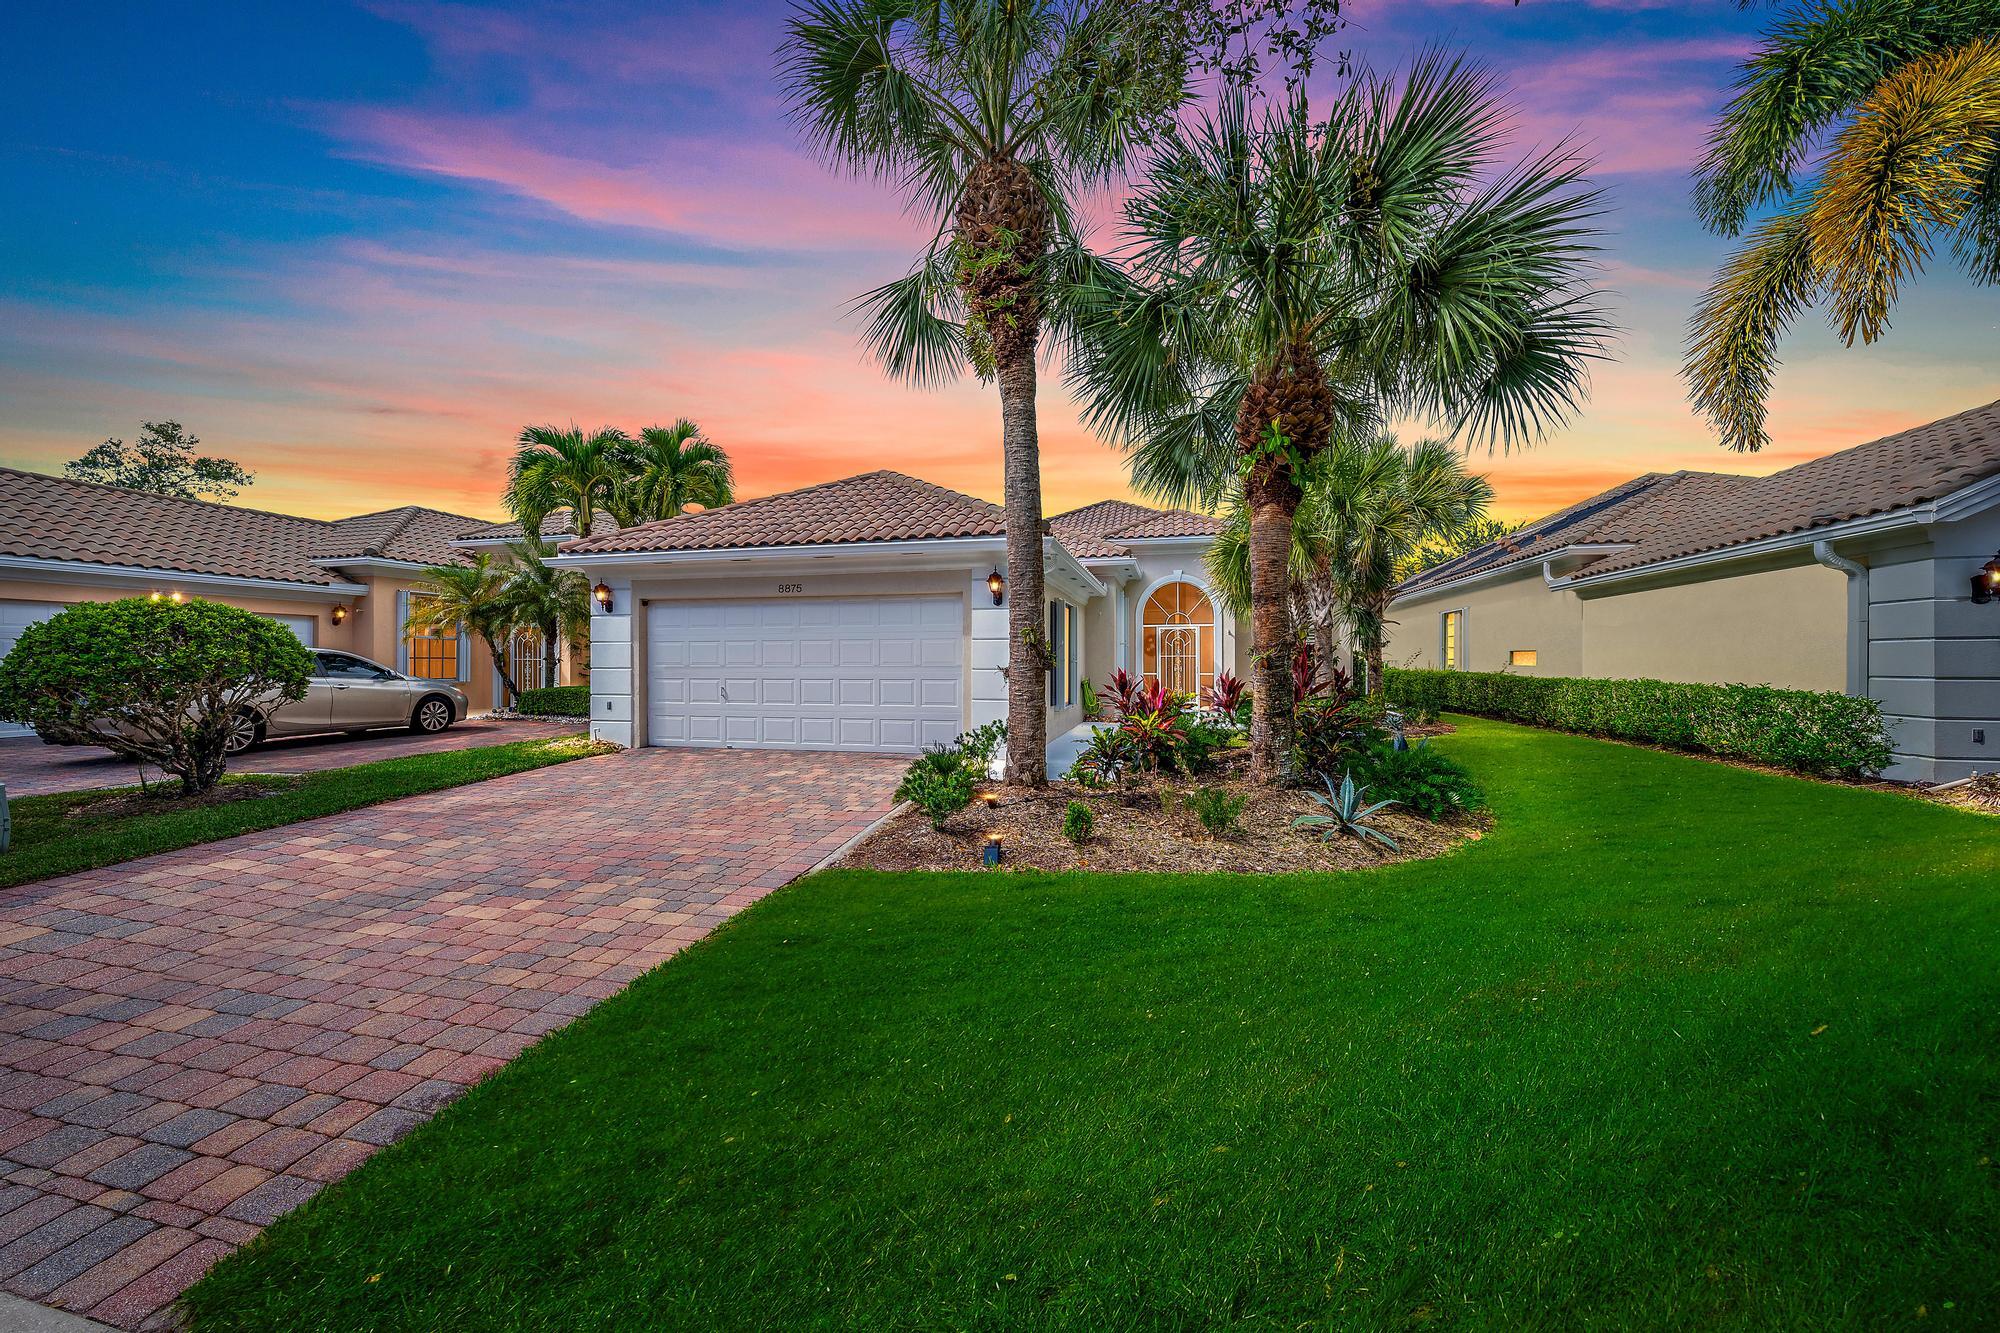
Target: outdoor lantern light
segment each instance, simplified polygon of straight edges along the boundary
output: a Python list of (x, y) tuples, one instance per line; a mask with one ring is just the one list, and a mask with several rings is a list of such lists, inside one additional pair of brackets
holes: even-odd
[(2000, 592), (2000, 553), (1997, 554), (1983, 566), (1980, 572), (1971, 577), (1971, 600), (1976, 604), (1984, 605), (1993, 600), (1996, 592)]
[(153, 603), (160, 603), (163, 599), (163, 594), (155, 589), (149, 595), (148, 600)]
[(1004, 577), (996, 567), (989, 575), (987, 585), (992, 596), (994, 606), (1002, 605), (1004, 595), (1005, 583)]
[(593, 595), (599, 606), (604, 612), (609, 613), (613, 608), (613, 596), (612, 589), (606, 584), (599, 582), (593, 589)]
[(999, 831), (989, 834), (983, 850), (983, 865), (990, 867), (1001, 865), (1003, 853), (1003, 836)]
[(178, 590), (173, 590), (169, 596), (169, 600), (176, 605), (180, 604), (185, 600), (183, 594)]
[(337, 626), (342, 624), (348, 616), (348, 609), (343, 605), (336, 605), (331, 609), (330, 617), (333, 624)]

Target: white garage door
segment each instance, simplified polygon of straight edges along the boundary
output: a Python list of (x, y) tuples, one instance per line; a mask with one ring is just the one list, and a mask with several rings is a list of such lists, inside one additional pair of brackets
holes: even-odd
[(270, 618), (292, 630), (304, 645), (310, 647), (316, 646), (316, 616), (297, 616), (271, 615)]
[(886, 597), (722, 602), (655, 603), (648, 608), (646, 659), (649, 739), (655, 745), (724, 746), (912, 752), (925, 744), (950, 742), (964, 727), (962, 601), (956, 597)]
[[(0, 660), (13, 649), (22, 631), (29, 626), (48, 619), (62, 609), (62, 604), (38, 602), (0, 601)], [(14, 723), (0, 722), (0, 739), (32, 735), (32, 730)]]

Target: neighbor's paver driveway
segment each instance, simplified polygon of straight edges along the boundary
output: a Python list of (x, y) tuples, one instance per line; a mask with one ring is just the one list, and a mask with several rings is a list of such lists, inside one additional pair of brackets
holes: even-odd
[(129, 1328), (169, 1317), (161, 1309), (217, 1258), (437, 1110), (461, 1090), (740, 909), (804, 872), (888, 809), (903, 761), (860, 755), (651, 750), (588, 759), (0, 892), (0, 1289)]
[[(479, 717), (465, 720), (439, 734), (428, 736), (388, 729), (359, 736), (340, 735), (280, 738), (232, 759), (228, 766), (231, 773), (287, 774), (320, 771), (423, 753), (461, 750), (582, 732), (585, 722), (556, 723)], [(10, 798), (127, 785), (137, 782), (136, 767), (106, 750), (90, 747), (50, 746), (32, 737), (0, 740), (0, 782)]]

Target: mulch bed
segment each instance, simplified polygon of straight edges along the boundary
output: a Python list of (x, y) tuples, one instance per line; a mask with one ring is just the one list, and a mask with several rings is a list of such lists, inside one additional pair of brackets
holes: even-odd
[[(1395, 852), (1347, 835), (1323, 842), (1316, 831), (1292, 829), (1293, 818), (1319, 809), (1301, 790), (1272, 789), (1249, 781), (1247, 751), (1235, 750), (1221, 755), (1217, 771), (1192, 780), (1176, 776), (1135, 780), (1124, 792), (1096, 790), (1056, 781), (1043, 791), (992, 784), (981, 791), (997, 798), (990, 806), (982, 799), (947, 820), (944, 830), (933, 830), (922, 811), (905, 811), (848, 852), (840, 866), (884, 870), (963, 870), (979, 867), (989, 833), (1002, 833), (1006, 868), (1029, 870), (1158, 873), (1264, 873), (1345, 871), (1438, 856), (1481, 836), (1489, 823), (1483, 815), (1437, 825), (1392, 807), (1372, 822), (1398, 844)], [(1238, 830), (1225, 837), (1210, 836), (1179, 797), (1194, 787), (1221, 787), (1248, 797)], [(1094, 835), (1078, 847), (1061, 833), (1065, 811), (1073, 799), (1090, 806), (1095, 820)], [(1170, 792), (1171, 811), (1163, 803), (1161, 792)]]
[(226, 781), (198, 796), (182, 796), (176, 780), (168, 779), (163, 790), (114, 792), (97, 800), (81, 802), (62, 812), (64, 819), (70, 821), (117, 819), (128, 816), (174, 813), (270, 797), (279, 794), (294, 784), (295, 779), (260, 776), (250, 781)]

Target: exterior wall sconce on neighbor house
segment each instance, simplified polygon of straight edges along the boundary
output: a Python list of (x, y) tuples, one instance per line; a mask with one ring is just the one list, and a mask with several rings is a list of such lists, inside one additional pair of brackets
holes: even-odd
[(613, 593), (611, 588), (606, 584), (599, 582), (592, 590), (595, 599), (601, 609), (608, 614), (613, 610)]
[(178, 605), (185, 601), (184, 594), (177, 589), (165, 594), (156, 590), (150, 593), (148, 600), (154, 603), (165, 601)]
[(331, 623), (336, 626), (343, 624), (348, 616), (348, 608), (344, 605), (335, 605), (330, 612)]
[(992, 596), (994, 605), (999, 606), (1003, 604), (1005, 585), (1004, 575), (996, 568), (988, 575), (987, 586)]
[(1971, 577), (1971, 600), (1976, 604), (1984, 605), (1994, 600), (1996, 592), (2000, 592), (2000, 553), (1996, 553), (1993, 559), (1988, 561), (1979, 572)]

